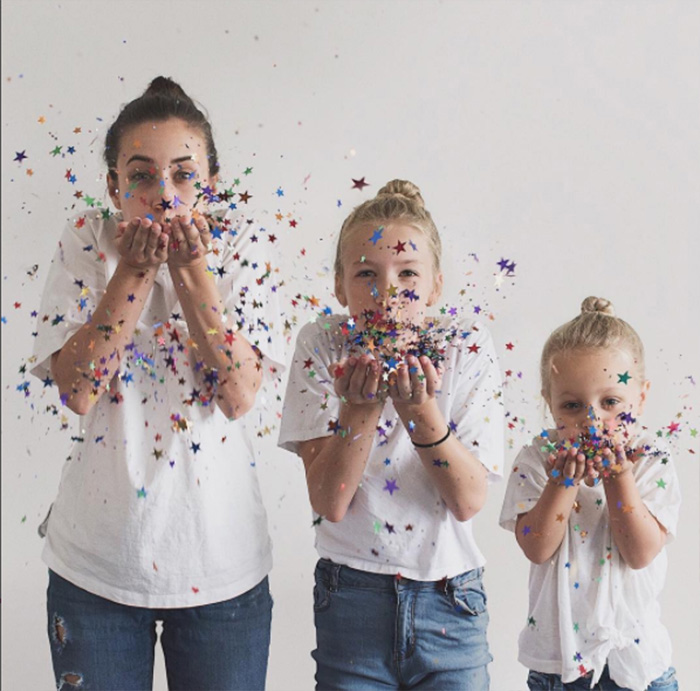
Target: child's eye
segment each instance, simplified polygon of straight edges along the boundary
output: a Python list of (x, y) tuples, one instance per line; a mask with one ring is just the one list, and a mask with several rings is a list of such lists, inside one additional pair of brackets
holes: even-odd
[(571, 401), (563, 403), (562, 408), (566, 410), (576, 410), (580, 408), (581, 407), (579, 403)]
[(356, 276), (362, 278), (368, 278), (373, 276), (374, 272), (368, 269), (364, 269), (357, 272)]
[(400, 275), (406, 277), (417, 277), (418, 273), (415, 271), (411, 269), (406, 269), (402, 271)]
[(613, 407), (619, 404), (620, 400), (616, 398), (608, 398), (604, 400), (604, 405), (607, 407)]

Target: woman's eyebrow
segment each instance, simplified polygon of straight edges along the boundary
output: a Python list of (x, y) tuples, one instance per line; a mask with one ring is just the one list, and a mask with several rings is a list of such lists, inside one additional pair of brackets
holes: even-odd
[[(127, 162), (127, 166), (133, 161), (140, 161), (148, 163), (153, 163), (154, 161), (152, 158), (137, 154), (131, 157)], [(186, 161), (195, 160), (195, 155), (188, 155), (172, 159), (170, 163), (173, 164), (181, 163)]]

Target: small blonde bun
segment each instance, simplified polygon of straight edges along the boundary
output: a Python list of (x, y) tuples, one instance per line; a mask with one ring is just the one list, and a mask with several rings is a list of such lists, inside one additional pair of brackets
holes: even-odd
[(378, 192), (376, 196), (392, 196), (399, 195), (411, 200), (421, 208), (425, 208), (425, 203), (421, 194), (419, 187), (410, 181), (398, 179), (395, 179), (385, 184)]
[(581, 314), (590, 313), (600, 313), (609, 316), (615, 316), (615, 311), (612, 302), (606, 299), (592, 296), (588, 296), (581, 304)]

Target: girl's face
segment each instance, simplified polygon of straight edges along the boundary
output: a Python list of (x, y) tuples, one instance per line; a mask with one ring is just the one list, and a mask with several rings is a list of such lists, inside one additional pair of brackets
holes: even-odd
[[(643, 381), (636, 375), (637, 367), (633, 357), (627, 350), (620, 348), (595, 348), (560, 352), (551, 359), (551, 385), (548, 403), (556, 424), (567, 438), (573, 438), (592, 425), (613, 430), (623, 423), (630, 413), (634, 419), (642, 412), (649, 387), (649, 381)], [(591, 414), (595, 415), (596, 421), (591, 420)]]
[(385, 319), (420, 324), (425, 316), (425, 309), (439, 298), (442, 286), (442, 274), (435, 275), (432, 255), (427, 238), (420, 230), (400, 222), (380, 227), (376, 223), (349, 228), (350, 234), (345, 243), (341, 257), (343, 273), (336, 276), (336, 296), (343, 307), (347, 307), (351, 315), (359, 321), (360, 328), (364, 328), (362, 316), (365, 311), (380, 312)]
[(108, 179), (109, 193), (116, 208), (121, 210), (126, 221), (136, 217), (151, 216), (154, 221), (161, 222), (167, 217), (191, 215), (199, 190), (194, 185), (199, 182), (202, 188), (214, 184), (215, 178), (210, 177), (205, 138), (198, 131), (176, 117), (163, 121), (151, 121), (142, 123), (126, 130), (121, 138), (116, 181), (111, 175)]

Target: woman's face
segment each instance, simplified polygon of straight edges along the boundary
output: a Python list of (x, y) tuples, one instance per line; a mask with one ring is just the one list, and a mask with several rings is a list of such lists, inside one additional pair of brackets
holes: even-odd
[(117, 163), (117, 178), (109, 176), (109, 194), (116, 208), (121, 210), (126, 221), (136, 217), (148, 217), (159, 223), (173, 216), (191, 216), (196, 201), (201, 189), (214, 184), (216, 176), (210, 177), (206, 142), (202, 134), (177, 117), (163, 121), (148, 121), (127, 129), (121, 137)]

